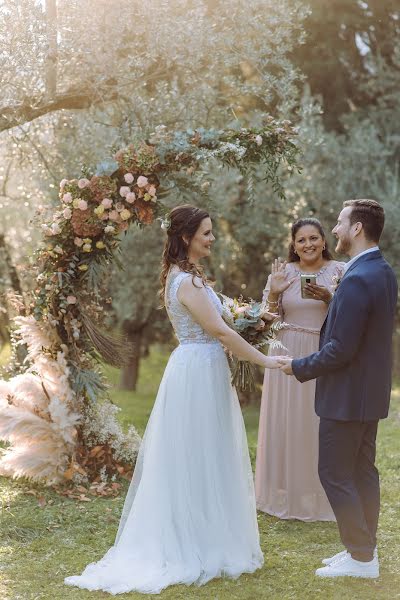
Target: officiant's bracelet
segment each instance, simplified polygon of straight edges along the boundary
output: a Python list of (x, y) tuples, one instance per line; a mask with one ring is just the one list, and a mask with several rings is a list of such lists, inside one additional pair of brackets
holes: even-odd
[(268, 299), (268, 305), (274, 305), (278, 306), (279, 302), (277, 301), (269, 301)]

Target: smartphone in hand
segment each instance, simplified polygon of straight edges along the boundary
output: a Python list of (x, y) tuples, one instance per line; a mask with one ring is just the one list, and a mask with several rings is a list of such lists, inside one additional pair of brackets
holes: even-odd
[(316, 281), (317, 277), (315, 274), (311, 274), (306, 273), (308, 274), (302, 274), (300, 275), (301, 285), (301, 297), (304, 299), (309, 299), (313, 297), (306, 291), (305, 286), (308, 284), (312, 284), (316, 285)]

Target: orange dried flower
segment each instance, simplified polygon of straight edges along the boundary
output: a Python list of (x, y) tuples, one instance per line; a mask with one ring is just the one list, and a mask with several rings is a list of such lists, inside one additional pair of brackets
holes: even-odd
[(93, 197), (97, 202), (101, 202), (105, 198), (112, 196), (112, 194), (116, 192), (117, 188), (117, 182), (109, 177), (107, 176), (96, 176), (96, 175), (91, 178), (89, 187), (93, 195)]
[(101, 233), (103, 228), (96, 217), (93, 214), (92, 210), (89, 208), (83, 211), (78, 209), (76, 209), (72, 212), (71, 223), (74, 233), (80, 237), (95, 236)]
[(144, 224), (149, 224), (153, 223), (154, 219), (154, 211), (150, 203), (142, 200), (143, 199), (137, 199), (135, 204), (135, 208), (137, 215), (139, 221)]

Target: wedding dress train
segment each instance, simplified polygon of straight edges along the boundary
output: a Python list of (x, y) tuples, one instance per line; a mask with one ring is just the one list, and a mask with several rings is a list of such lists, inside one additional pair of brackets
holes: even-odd
[[(252, 474), (243, 420), (236, 394), (230, 383), (230, 371), (224, 351), (220, 343), (205, 333), (177, 298), (179, 286), (183, 279), (192, 275), (174, 269), (168, 277), (166, 293), (167, 310), (180, 344), (173, 352), (166, 368), (141, 446), (134, 474), (124, 506), (115, 544), (100, 561), (87, 566), (80, 576), (67, 577), (64, 583), (90, 590), (101, 590), (116, 594), (135, 590), (144, 593), (158, 593), (167, 586), (180, 583), (201, 585), (213, 578), (221, 576), (238, 577), (241, 573), (254, 571), (263, 565), (263, 556), (260, 549)], [(221, 311), (220, 302), (211, 288), (206, 289), (217, 309)]]

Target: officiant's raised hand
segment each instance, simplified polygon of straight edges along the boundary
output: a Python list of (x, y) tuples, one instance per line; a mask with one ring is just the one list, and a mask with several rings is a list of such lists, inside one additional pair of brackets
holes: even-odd
[(284, 372), (285, 374), (289, 375), (293, 375), (292, 364), (292, 360), (294, 360), (290, 357), (278, 357), (278, 361), (280, 370)]
[(286, 271), (287, 261), (283, 261), (279, 258), (273, 261), (271, 269), (271, 281), (270, 294), (279, 295), (286, 291), (293, 281), (289, 279)]

